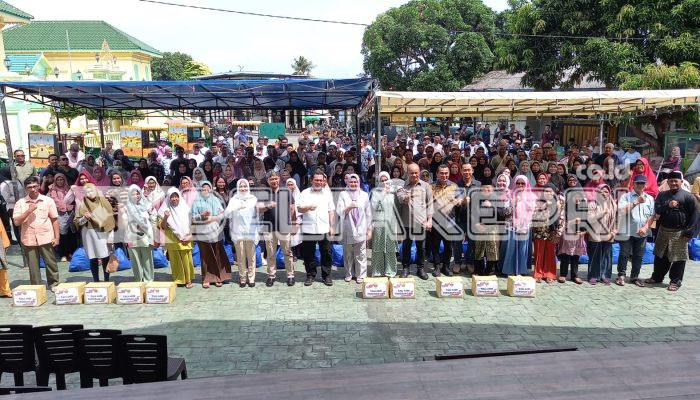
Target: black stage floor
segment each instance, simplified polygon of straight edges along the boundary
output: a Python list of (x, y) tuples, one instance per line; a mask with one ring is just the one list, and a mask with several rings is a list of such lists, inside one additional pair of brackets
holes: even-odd
[(518, 355), (494, 357), (334, 368), (294, 370), (277, 373), (229, 376), (150, 384), (74, 390), (22, 395), (25, 399), (78, 400), (111, 399), (130, 400), (139, 398), (150, 399), (209, 399), (294, 400), (331, 399), (335, 400), (390, 399), (503, 399), (514, 400), (537, 399), (582, 399), (593, 400), (616, 399), (700, 399), (700, 342), (676, 343), (670, 344), (597, 350)]

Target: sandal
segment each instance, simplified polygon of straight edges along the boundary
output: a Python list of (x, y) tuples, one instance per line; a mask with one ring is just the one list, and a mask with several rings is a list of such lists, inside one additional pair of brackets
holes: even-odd
[(547, 278), (546, 277), (545, 282), (549, 284), (553, 282), (553, 279), (549, 278)]
[(589, 280), (589, 284), (594, 285), (596, 285), (598, 282), (599, 281), (595, 278), (593, 278)]
[(556, 280), (560, 283), (565, 283), (566, 279), (565, 277), (561, 276)]
[(575, 277), (573, 280), (576, 284), (581, 285), (583, 282), (581, 278), (579, 277)]
[(648, 278), (644, 280), (644, 283), (649, 284), (657, 284), (662, 283), (657, 281), (652, 278)]
[(541, 278), (537, 278), (536, 281), (536, 283), (541, 283), (542, 282)]
[(185, 286), (185, 288), (189, 289), (193, 288), (193, 284), (190, 282), (191, 283), (186, 283)]
[(668, 287), (667, 288), (668, 291), (674, 292), (679, 290), (680, 286), (680, 285), (674, 283), (670, 283)]
[(625, 285), (624, 278), (625, 277), (619, 276), (618, 277), (615, 281), (615, 284), (619, 286), (623, 286)]
[(215, 286), (218, 288), (222, 287), (222, 283), (221, 282), (217, 282), (216, 281)]
[(639, 279), (635, 279), (634, 282), (635, 285), (639, 287), (644, 287), (646, 286), (643, 280)]
[(207, 283), (203, 284), (202, 283), (202, 287), (205, 289), (207, 289), (211, 286)]

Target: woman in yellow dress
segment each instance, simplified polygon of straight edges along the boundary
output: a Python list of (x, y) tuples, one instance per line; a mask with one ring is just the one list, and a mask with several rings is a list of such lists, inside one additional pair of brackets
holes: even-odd
[(190, 209), (184, 200), (180, 192), (177, 188), (171, 187), (167, 193), (166, 198), (158, 213), (161, 227), (165, 233), (165, 247), (168, 251), (172, 275), (174, 282), (178, 285), (183, 285), (189, 289), (193, 287), (192, 281), (195, 275), (192, 254), (193, 245), (191, 239), (192, 236), (190, 226)]

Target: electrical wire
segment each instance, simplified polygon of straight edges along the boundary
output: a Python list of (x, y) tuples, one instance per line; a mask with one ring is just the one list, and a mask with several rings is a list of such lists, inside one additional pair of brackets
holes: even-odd
[[(355, 22), (319, 19), (269, 14), (208, 7), (189, 4), (174, 3), (165, 1), (153, 0), (137, 0), (141, 2), (185, 8), (231, 13), (241, 15), (261, 17), (311, 22), (337, 24), (367, 27), (371, 24)], [(614, 41), (631, 41), (635, 40), (650, 41), (660, 41), (666, 39), (660, 38), (646, 38), (630, 37), (620, 38), (600, 36), (553, 35), (524, 34), (518, 33), (494, 32), (493, 34), (499, 36), (522, 37), (560, 39), (604, 39)], [(485, 32), (474, 31), (452, 30), (451, 33), (478, 33), (485, 34)]]

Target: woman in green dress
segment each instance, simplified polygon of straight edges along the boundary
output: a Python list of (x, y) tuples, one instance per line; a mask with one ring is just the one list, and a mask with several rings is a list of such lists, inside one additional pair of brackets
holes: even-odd
[(372, 191), (371, 204), (373, 220), (372, 241), (372, 253), (371, 262), (368, 275), (373, 277), (382, 276), (392, 277), (396, 275), (397, 269), (397, 260), (396, 255), (397, 247), (397, 231), (399, 224), (396, 211), (398, 202), (395, 194), (395, 190), (390, 181), (390, 177), (388, 173), (384, 171), (378, 174), (379, 186)]

